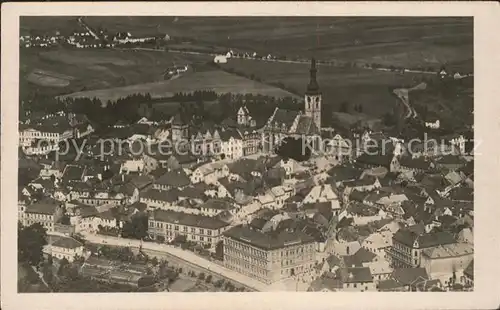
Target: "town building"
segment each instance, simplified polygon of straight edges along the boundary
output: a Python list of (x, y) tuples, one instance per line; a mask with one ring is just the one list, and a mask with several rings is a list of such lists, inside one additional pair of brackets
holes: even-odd
[(149, 219), (148, 234), (152, 239), (167, 242), (171, 242), (177, 237), (182, 235), (186, 237), (187, 241), (191, 241), (206, 246), (213, 248), (221, 239), (221, 235), (229, 226), (229, 224), (216, 218), (202, 215), (190, 214), (168, 210), (155, 210), (150, 213)]
[(469, 264), (473, 259), (474, 253), (473, 245), (466, 243), (455, 243), (451, 244), (447, 244), (423, 250), (421, 265), (426, 269), (427, 273), (432, 279), (441, 278), (445, 280), (449, 279), (455, 272), (457, 277), (462, 274)]
[(45, 199), (28, 206), (25, 208), (24, 215), (21, 222), (25, 226), (29, 226), (36, 223), (40, 224), (50, 233), (54, 231), (54, 227), (56, 223), (61, 217), (63, 211), (60, 204), (56, 201)]
[(308, 272), (314, 267), (316, 248), (314, 238), (299, 230), (285, 230), (277, 232), (270, 232), (266, 233), (253, 229), (249, 226), (240, 225), (232, 228), (226, 231), (223, 236), (224, 252), (224, 266), (268, 284)]
[(64, 258), (70, 262), (74, 261), (75, 257), (83, 257), (84, 251), (84, 247), (82, 243), (70, 237), (54, 236), (55, 240), (49, 246), (50, 249), (49, 252), (52, 256), (58, 259), (62, 259)]
[(310, 81), (307, 87), (304, 103), (305, 105), (304, 112), (300, 111), (295, 111), (276, 108), (265, 124), (262, 134), (263, 150), (266, 152), (273, 153), (276, 147), (287, 137), (300, 138), (304, 139), (313, 146), (314, 149), (317, 149), (319, 145), (319, 139), (321, 131), (321, 111), (322, 97), (316, 77), (317, 70), (315, 59), (312, 59), (310, 73)]
[(394, 268), (422, 267), (422, 252), (426, 249), (457, 243), (455, 239), (449, 232), (433, 232), (427, 233), (422, 229), (412, 229), (413, 225), (408, 228), (404, 228), (397, 231), (394, 235), (392, 241), (392, 245), (387, 252), (387, 257)]

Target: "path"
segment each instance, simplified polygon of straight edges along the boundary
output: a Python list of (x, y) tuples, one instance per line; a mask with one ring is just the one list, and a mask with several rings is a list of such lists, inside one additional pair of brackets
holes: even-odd
[[(236, 272), (228, 269), (216, 263), (201, 257), (187, 250), (185, 250), (164, 244), (160, 244), (152, 242), (142, 242), (142, 251), (152, 256), (176, 258), (182, 260), (187, 265), (196, 266), (201, 269), (204, 269), (204, 272), (214, 273), (218, 275), (229, 279), (257, 291), (267, 291), (271, 288), (269, 286), (259, 281)], [(93, 243), (129, 247), (139, 248), (141, 244), (140, 240), (127, 239), (108, 236), (88, 234), (84, 234), (85, 239)]]
[(31, 266), (31, 267), (36, 274), (37, 272), (37, 276), (38, 275), (40, 279), (43, 283), (50, 291), (51, 293), (52, 291), (52, 289), (51, 288), (45, 280), (43, 276), (43, 273), (42, 272), (37, 270), (35, 266)]
[(414, 108), (412, 108), (409, 102), (409, 92), (416, 90), (421, 90), (426, 89), (427, 85), (426, 83), (421, 83), (409, 89), (402, 88), (396, 89), (393, 90), (393, 93), (397, 95), (404, 105), (406, 106), (407, 110), (407, 114), (405, 115), (405, 119), (410, 118), (415, 118), (417, 117), (417, 113)]
[[(220, 54), (215, 53), (203, 52), (188, 51), (171, 49), (161, 49), (149, 48), (136, 47), (132, 48), (114, 48), (117, 49), (126, 50), (130, 49), (135, 50), (151, 51), (160, 52), (166, 52), (183, 54), (192, 55), (198, 55), (215, 56)], [(259, 58), (241, 57), (233, 56), (232, 58), (240, 59), (244, 59), (258, 61), (271, 62), (282, 63), (297, 64), (301, 64), (310, 65), (310, 59), (298, 60), (289, 60), (275, 59)], [(345, 64), (341, 61), (335, 59), (328, 62), (317, 62), (318, 66), (345, 67)], [(377, 68), (361, 66), (357, 66), (356, 68), (361, 69), (381, 71), (389, 72), (393, 72), (393, 69), (386, 67), (377, 67)], [(404, 71), (408, 73), (428, 74), (435, 75), (438, 74), (434, 71), (412, 70), (405, 69)]]
[(100, 40), (101, 39), (88, 25), (84, 22), (82, 17), (78, 17), (77, 22), (88, 31), (96, 40)]

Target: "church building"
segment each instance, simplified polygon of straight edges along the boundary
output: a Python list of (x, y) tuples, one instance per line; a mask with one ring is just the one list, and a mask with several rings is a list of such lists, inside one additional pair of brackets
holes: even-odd
[(265, 124), (262, 133), (263, 151), (272, 153), (282, 140), (288, 137), (299, 138), (303, 138), (314, 143), (315, 148), (317, 148), (319, 139), (321, 132), (321, 113), (322, 97), (316, 76), (317, 72), (316, 63), (314, 57), (311, 62), (310, 77), (310, 81), (307, 87), (304, 100), (305, 107), (303, 112), (276, 108)]

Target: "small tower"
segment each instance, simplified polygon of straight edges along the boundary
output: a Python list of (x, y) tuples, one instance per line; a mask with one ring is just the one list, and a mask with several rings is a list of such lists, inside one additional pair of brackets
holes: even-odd
[(188, 125), (183, 122), (180, 114), (176, 114), (173, 118), (171, 123), (172, 135), (172, 140), (175, 141), (183, 140), (188, 138)]
[(307, 87), (307, 90), (305, 94), (305, 114), (311, 117), (320, 131), (321, 129), (321, 111), (322, 97), (316, 77), (317, 70), (316, 65), (316, 60), (313, 58), (311, 61), (310, 77), (310, 81)]

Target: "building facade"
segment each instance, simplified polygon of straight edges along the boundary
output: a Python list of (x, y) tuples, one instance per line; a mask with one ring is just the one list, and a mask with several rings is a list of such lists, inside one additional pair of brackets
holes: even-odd
[(269, 118), (262, 130), (262, 148), (264, 152), (274, 153), (276, 147), (279, 146), (284, 139), (290, 137), (303, 139), (310, 146), (314, 149), (318, 148), (320, 143), (321, 125), (321, 106), (322, 96), (316, 78), (317, 69), (316, 68), (316, 61), (312, 59), (310, 74), (310, 82), (307, 87), (304, 102), (305, 106), (303, 111), (296, 111), (277, 108)]
[(413, 268), (422, 267), (422, 252), (427, 249), (440, 246), (448, 245), (456, 243), (455, 239), (451, 234), (444, 232), (421, 233), (412, 231), (408, 228), (397, 230), (392, 239), (392, 246), (387, 251), (387, 257), (393, 268)]
[(46, 229), (48, 233), (54, 232), (54, 226), (59, 219), (62, 215), (62, 209), (59, 204), (54, 203), (50, 202), (41, 201), (34, 204), (30, 205), (25, 208), (24, 215), (21, 222), (25, 226), (30, 226), (36, 223), (40, 224)]
[(226, 231), (223, 236), (224, 252), (224, 266), (229, 269), (233, 270), (268, 284), (302, 274), (313, 269), (315, 262), (316, 246), (313, 238), (300, 231), (283, 231), (275, 234), (271, 233), (264, 233), (253, 229), (247, 226), (240, 225), (232, 228)]
[(168, 242), (172, 241), (177, 237), (182, 235), (186, 237), (187, 241), (191, 241), (203, 245), (209, 245), (212, 249), (221, 239), (221, 235), (230, 225), (216, 218), (194, 214), (190, 214), (168, 210), (155, 210), (150, 213), (149, 220), (148, 233), (151, 238), (156, 240)]

